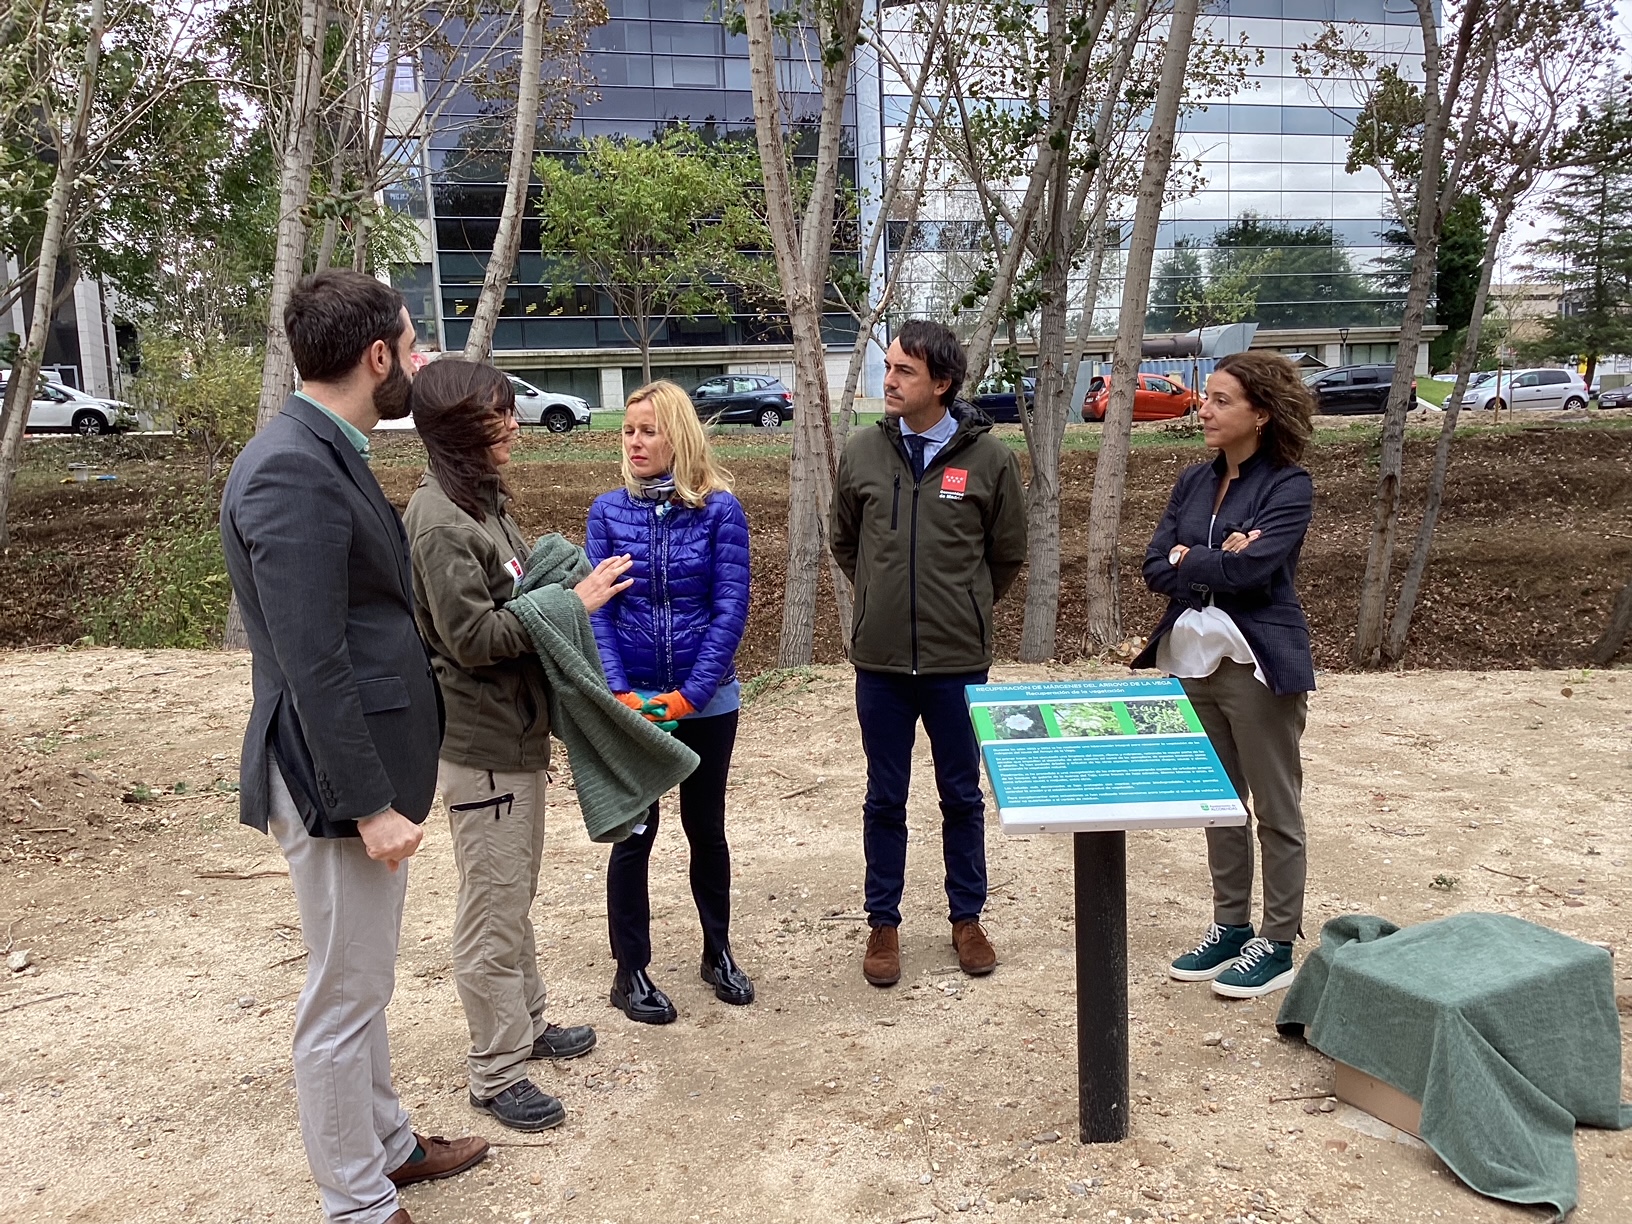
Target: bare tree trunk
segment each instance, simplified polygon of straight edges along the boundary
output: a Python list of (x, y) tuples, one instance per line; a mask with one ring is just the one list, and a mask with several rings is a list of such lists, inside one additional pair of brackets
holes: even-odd
[(1075, 128), (1095, 49), (1111, 5), (1111, 0), (1093, 0), (1083, 27), (1074, 34), (1078, 41), (1062, 75), (1064, 83), (1047, 132), (1042, 139), (1022, 203), (1016, 212), (1008, 247), (1004, 250), (972, 335), (966, 347), (969, 379), (976, 382), (983, 376), (1001, 317), (1019, 273), (1037, 215), (1041, 209), (1057, 157), (1069, 158), (1070, 134)]
[[(1021, 381), (1016, 379), (1017, 410), (1023, 424), (1031, 459), (1030, 481), (1027, 492), (1028, 542), (1027, 582), (1019, 656), (1023, 662), (1043, 662), (1055, 657), (1061, 562), (1059, 467), (1064, 432), (1066, 399), (1065, 358), (1069, 287), (1068, 276), (1075, 218), (1069, 215), (1074, 167), (1067, 156), (1055, 159), (1047, 187), (1047, 211), (1039, 247), (1041, 301), (1038, 338), (1038, 373), (1033, 411), (1028, 422)], [(1055, 65), (1051, 74), (1051, 94), (1060, 92), (1065, 48), (1065, 16), (1063, 0), (1049, 0), (1049, 49)]]
[(9, 514), (16, 472), (20, 464), (23, 436), (41, 369), (54, 309), (55, 287), (80, 160), (83, 155), (98, 82), (102, 41), (107, 26), (104, 0), (90, 0), (84, 58), (79, 74), (72, 127), (58, 147), (58, 158), (36, 265), (35, 293), (28, 337), (13, 363), (0, 420), (0, 552), (9, 547)]
[(301, 0), (301, 31), (280, 176), (280, 205), (272, 281), (269, 292), (267, 337), (257, 422), (262, 426), (279, 412), (294, 385), (294, 364), (283, 322), (284, 311), (303, 269), (307, 239), (304, 211), (309, 197), (323, 67), (323, 44), (328, 15), (325, 0)]
[(1613, 660), (1632, 631), (1632, 582), (1628, 582), (1620, 591), (1613, 606), (1610, 620), (1602, 636), (1594, 646), (1590, 658), (1592, 665), (1601, 667), (1606, 666)]
[(1378, 481), (1373, 503), (1374, 514), (1352, 657), (1357, 667), (1376, 667), (1383, 659), (1386, 609), (1402, 495), (1404, 433), (1416, 360), (1436, 263), (1443, 218), (1454, 198), (1450, 193), (1460, 172), (1500, 40), (1492, 36), (1480, 50), (1475, 83), (1464, 120), (1462, 148), (1448, 176), (1442, 175), (1446, 137), (1475, 35), (1480, 32), (1484, 5), (1477, 0), (1467, 3), (1458, 26), (1455, 61), (1442, 87), (1438, 28), (1432, 0), (1415, 0), (1424, 41), (1423, 123), (1415, 224), (1413, 228), (1414, 249), (1392, 383), (1383, 422)]
[[(783, 112), (776, 80), (774, 32), (769, 0), (747, 0), (745, 7), (757, 139), (761, 158), (769, 227), (793, 337), (794, 391), (794, 431), (789, 488), (789, 523), (783, 618), (778, 659), (780, 667), (806, 665), (812, 660), (818, 577), (824, 552), (823, 526), (831, 501), (836, 462), (821, 324), (828, 277), (843, 107), (863, 9), (862, 0), (840, 0), (820, 12), (819, 41), (825, 52), (822, 63), (823, 97), (815, 166), (802, 222), (796, 211), (795, 194), (782, 131)], [(848, 591), (840, 581), (835, 583), (841, 617), (847, 618)]]
[[(384, 144), (389, 127), (398, 63), (402, 56), (402, 13), (397, 0), (387, 0), (385, 16), (387, 31), (385, 58), (386, 67), (381, 89), (375, 107), (372, 131), (368, 131), (365, 117), (363, 151), (361, 158), (360, 208), (353, 238), (353, 270), (365, 273), (369, 267), (369, 245), (378, 205), (375, 197), (381, 188)], [(366, 105), (361, 113), (366, 116)]]
[(1428, 562), (1442, 504), (1456, 425), (1459, 417), (1462, 398), (1477, 358), (1483, 320), (1496, 256), (1515, 203), (1516, 192), (1511, 189), (1499, 200), (1487, 241), (1468, 328), (1458, 357), (1452, 393), (1446, 401), (1427, 489), (1425, 505), (1411, 560), (1404, 576), (1382, 652), (1383, 661), (1393, 663), (1402, 659)]
[(1114, 356), (1110, 399), (1105, 415), (1090, 502), (1089, 516), (1086, 641), (1093, 650), (1113, 647), (1122, 641), (1118, 536), (1130, 447), (1134, 401), (1160, 211), (1171, 165), (1177, 119), (1184, 83), (1184, 70), (1194, 30), (1199, 0), (1175, 0), (1168, 32), (1132, 226)]
[(524, 0), (516, 109), (510, 163), (501, 218), (463, 354), (466, 360), (480, 361), (488, 358), (499, 313), (513, 274), (520, 248), (522, 220), (530, 181), (538, 117), (544, 29), (550, 12), (549, 0)]

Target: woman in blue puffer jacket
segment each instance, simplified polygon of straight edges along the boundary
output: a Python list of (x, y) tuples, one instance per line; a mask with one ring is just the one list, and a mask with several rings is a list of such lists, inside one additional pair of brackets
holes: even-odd
[[(674, 734), (697, 753), (701, 764), (680, 786), (680, 819), (691, 850), (690, 883), (703, 928), (701, 975), (723, 1002), (741, 1005), (754, 1001), (753, 983), (732, 958), (729, 940), (731, 862), (724, 828), (726, 788), (741, 699), (733, 658), (744, 632), (749, 600), (749, 534), (744, 510), (730, 491), (730, 476), (716, 464), (694, 405), (674, 382), (656, 381), (635, 392), (628, 400), (622, 431), (624, 487), (597, 497), (589, 513), (585, 547), (591, 563), (628, 553), (634, 585), (591, 616), (608, 682), (621, 701), (658, 722), (675, 721)], [(677, 1018), (673, 1004), (645, 972), (651, 958), (648, 862), (660, 819), (656, 802), (635, 834), (612, 849), (608, 871), (608, 923), (617, 968), (610, 1000), (632, 1020), (663, 1025)]]

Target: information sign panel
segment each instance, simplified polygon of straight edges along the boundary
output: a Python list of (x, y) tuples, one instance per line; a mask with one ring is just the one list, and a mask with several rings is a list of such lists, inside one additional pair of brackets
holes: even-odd
[(1245, 824), (1246, 812), (1179, 682), (1170, 678), (967, 686), (966, 696), (1004, 831), (1013, 834)]

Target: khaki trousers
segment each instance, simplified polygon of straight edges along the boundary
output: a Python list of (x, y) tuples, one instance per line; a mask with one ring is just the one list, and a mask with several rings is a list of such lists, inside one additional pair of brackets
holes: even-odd
[(403, 862), (396, 872), (368, 857), (361, 838), (315, 838), (307, 831), (274, 759), (268, 758), (269, 828), (287, 860), (308, 955), (306, 982), (294, 1009), (293, 1064), (301, 1135), (327, 1220), (334, 1224), (381, 1224), (399, 1209), (397, 1190), (386, 1175), (410, 1158), (417, 1144), (392, 1083), (385, 1011), (391, 997), (409, 865)]
[(536, 1037), (544, 1033), (545, 988), (538, 974), (534, 930), (529, 912), (536, 895), (544, 839), (546, 773), (540, 772), (499, 772), (443, 762), (439, 766), (439, 787), (449, 812), (454, 856), (459, 880), (452, 950), (455, 983), (466, 1015), (471, 1042), (467, 1058), (470, 1091), (487, 1100), (526, 1076), (526, 1063)]
[(1305, 830), (1301, 806), (1302, 768), (1299, 746), (1307, 716), (1307, 692), (1278, 696), (1254, 677), (1254, 668), (1225, 659), (1210, 677), (1180, 681), (1241, 800), (1250, 807), (1247, 825), (1206, 828), (1209, 863), (1214, 892), (1214, 921), (1222, 925), (1244, 925), (1250, 921), (1254, 867), (1252, 825), (1256, 822), (1263, 869), (1263, 920), (1257, 934), (1275, 941), (1290, 941), (1301, 932), (1306, 870)]

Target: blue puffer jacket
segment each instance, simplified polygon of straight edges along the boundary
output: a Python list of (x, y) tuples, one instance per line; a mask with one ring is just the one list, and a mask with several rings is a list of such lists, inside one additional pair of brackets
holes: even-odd
[(633, 587), (616, 596), (591, 618), (609, 684), (614, 692), (641, 690), (665, 692), (677, 689), (698, 712), (706, 708), (721, 685), (735, 679), (734, 655), (744, 633), (749, 603), (749, 536), (745, 513), (731, 493), (711, 493), (700, 510), (675, 502), (659, 504), (635, 499), (622, 487), (597, 497), (589, 511), (585, 549), (592, 564), (614, 555), (631, 554)]

